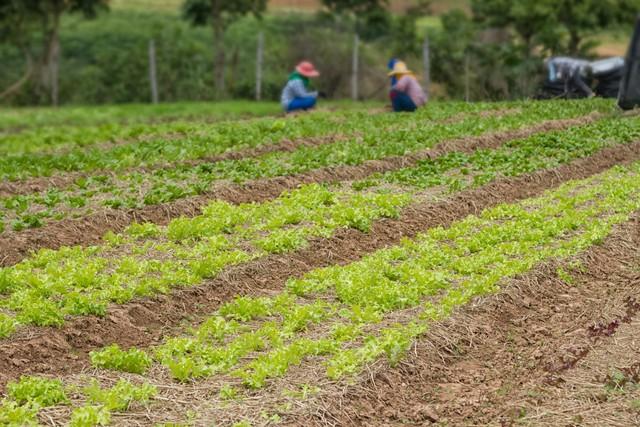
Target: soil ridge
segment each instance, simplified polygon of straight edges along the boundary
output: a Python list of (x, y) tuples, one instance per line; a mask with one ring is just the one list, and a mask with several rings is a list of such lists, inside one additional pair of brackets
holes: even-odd
[(180, 331), (180, 322), (187, 318), (193, 319), (207, 315), (235, 296), (282, 290), (288, 278), (297, 277), (316, 268), (356, 261), (366, 254), (397, 243), (404, 237), (411, 237), (432, 227), (449, 225), (455, 221), (501, 203), (509, 203), (536, 196), (568, 180), (586, 178), (617, 165), (640, 159), (640, 142), (633, 144), (607, 148), (594, 155), (553, 169), (541, 171), (515, 178), (505, 178), (479, 188), (462, 191), (442, 201), (415, 204), (404, 209), (399, 219), (386, 219), (375, 222), (370, 232), (366, 234), (353, 229), (343, 229), (330, 239), (314, 239), (305, 249), (288, 254), (271, 256), (229, 269), (216, 278), (199, 287), (177, 290), (171, 294), (110, 307), (107, 316), (102, 318), (89, 316), (71, 319), (60, 329), (29, 327), (8, 340), (0, 341), (0, 387), (23, 374), (41, 373), (56, 374), (66, 373), (88, 367), (88, 352), (115, 342), (124, 347), (135, 346), (143, 347), (158, 343), (166, 336)]

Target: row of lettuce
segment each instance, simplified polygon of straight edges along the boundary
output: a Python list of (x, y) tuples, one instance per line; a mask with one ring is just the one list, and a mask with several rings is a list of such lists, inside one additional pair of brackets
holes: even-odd
[[(97, 369), (117, 371), (111, 374), (103, 370), (100, 379), (111, 378), (112, 388), (101, 386), (89, 375), (79, 380), (26, 377), (8, 386), (7, 396), (0, 407), (0, 421), (28, 424), (54, 410), (66, 414), (74, 425), (107, 425), (112, 413), (125, 410), (132, 404), (163, 405), (162, 391), (151, 385), (166, 377), (184, 385), (164, 388), (173, 393), (182, 386), (186, 390), (206, 378), (208, 390), (219, 395), (206, 403), (210, 411), (212, 401), (222, 412), (228, 400), (239, 402), (246, 396), (253, 400), (260, 398), (259, 391), (280, 378), (286, 378), (288, 384), (301, 386), (309, 381), (308, 371), (323, 372), (329, 381), (338, 381), (361, 373), (367, 364), (385, 357), (392, 366), (401, 359), (416, 338), (474, 298), (496, 293), (512, 278), (530, 271), (542, 263), (554, 260), (567, 260), (605, 239), (616, 226), (629, 220), (640, 208), (640, 162), (626, 167), (619, 166), (585, 180), (569, 182), (538, 197), (515, 204), (503, 204), (456, 222), (447, 228), (434, 228), (394, 246), (374, 252), (353, 263), (314, 270), (298, 278), (289, 279), (281, 293), (259, 296), (241, 296), (226, 303), (202, 323), (181, 335), (167, 338), (162, 344), (146, 349), (122, 349), (114, 345), (91, 353), (91, 362)], [(128, 377), (113, 385), (119, 374)], [(570, 265), (580, 268), (575, 260)]]
[[(418, 117), (383, 114), (373, 115), (357, 112), (323, 116), (319, 115), (305, 116), (295, 121), (258, 121), (240, 128), (237, 124), (219, 125), (215, 134), (201, 136), (209, 142), (177, 140), (152, 142), (123, 146), (113, 150), (136, 151), (125, 155), (124, 164), (131, 165), (141, 163), (151, 165), (161, 157), (163, 161), (203, 157), (229, 149), (270, 144), (287, 139), (296, 139), (321, 135), (343, 135), (319, 145), (302, 145), (290, 152), (272, 152), (257, 156), (225, 161), (175, 164), (165, 167), (140, 169), (80, 176), (70, 184), (37, 193), (0, 197), (0, 232), (18, 231), (42, 226), (49, 222), (69, 217), (80, 218), (102, 209), (136, 209), (214, 192), (216, 185), (230, 182), (241, 184), (253, 180), (301, 174), (323, 168), (362, 164), (367, 161), (410, 154), (431, 148), (443, 141), (523, 128), (542, 121), (582, 116), (596, 106), (604, 111), (608, 107), (598, 104), (569, 103), (565, 104), (539, 102), (523, 105), (507, 114), (478, 116), (475, 112), (480, 108), (476, 105), (465, 107), (468, 111), (453, 122), (435, 119), (460, 115), (460, 108), (447, 104), (422, 113)], [(108, 156), (98, 150), (95, 155), (100, 162), (109, 162)], [(11, 166), (22, 173), (31, 166), (15, 164)], [(35, 168), (40, 162), (24, 160)], [(261, 126), (268, 126), (273, 132), (260, 130)], [(119, 166), (102, 165), (117, 171)], [(499, 110), (504, 106), (496, 103), (493, 108)]]
[(122, 304), (135, 298), (167, 293), (173, 288), (199, 285), (205, 280), (213, 279), (224, 269), (275, 254), (283, 254), (303, 248), (313, 239), (332, 237), (338, 229), (349, 228), (367, 232), (373, 222), (383, 218), (397, 218), (409, 204), (423, 202), (427, 193), (431, 199), (493, 182), (498, 179), (550, 168), (592, 155), (607, 147), (620, 146), (640, 138), (640, 119), (616, 117), (603, 119), (590, 124), (513, 140), (494, 150), (479, 150), (470, 154), (452, 152), (437, 158), (425, 160), (414, 166), (339, 185), (311, 184), (285, 193), (271, 201), (236, 205), (221, 201), (212, 201), (198, 216), (177, 218), (164, 227), (150, 223), (132, 224), (121, 234), (107, 233), (102, 245), (86, 247), (65, 247), (58, 250), (41, 250), (16, 265), (0, 269), (0, 337), (11, 336), (19, 325), (60, 326), (68, 316), (104, 315), (110, 303)]

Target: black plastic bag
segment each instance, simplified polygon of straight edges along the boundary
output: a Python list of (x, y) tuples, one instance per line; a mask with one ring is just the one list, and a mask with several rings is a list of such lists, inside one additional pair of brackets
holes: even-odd
[(621, 109), (630, 110), (640, 105), (640, 17), (636, 20), (636, 25), (627, 55), (623, 77), (618, 98), (618, 105)]
[(624, 73), (624, 66), (619, 69), (599, 76), (597, 85), (594, 91), (595, 91), (596, 95), (605, 98), (617, 98), (620, 92), (621, 83)]

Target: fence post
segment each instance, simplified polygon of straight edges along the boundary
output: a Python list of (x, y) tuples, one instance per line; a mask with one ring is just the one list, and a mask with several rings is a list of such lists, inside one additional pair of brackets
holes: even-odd
[(359, 35), (356, 33), (354, 37), (353, 55), (352, 62), (352, 98), (354, 101), (358, 100), (359, 90), (359, 74)]
[(149, 73), (151, 93), (151, 100), (153, 104), (157, 104), (159, 102), (158, 87), (157, 79), (156, 60), (156, 53), (155, 42), (152, 38), (149, 43)]
[(60, 50), (60, 42), (58, 37), (54, 41), (52, 48), (51, 60), (49, 66), (51, 90), (51, 97), (52, 105), (56, 108), (59, 104), (59, 72)]
[(426, 35), (423, 45), (423, 57), (424, 77), (425, 93), (428, 100), (430, 96), (430, 52), (429, 39)]
[(257, 51), (256, 66), (256, 101), (260, 101), (262, 93), (263, 66), (264, 54), (264, 33), (260, 32), (258, 35)]
[(470, 102), (470, 63), (469, 52), (465, 53), (464, 65), (465, 81), (465, 100), (467, 103)]

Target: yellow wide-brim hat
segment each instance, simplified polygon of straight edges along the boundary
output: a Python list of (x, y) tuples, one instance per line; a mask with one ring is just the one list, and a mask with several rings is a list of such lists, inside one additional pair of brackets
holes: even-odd
[(393, 70), (388, 73), (388, 76), (393, 76), (403, 74), (412, 74), (412, 72), (408, 69), (406, 64), (401, 61), (397, 61), (399, 62), (396, 62), (393, 68)]

